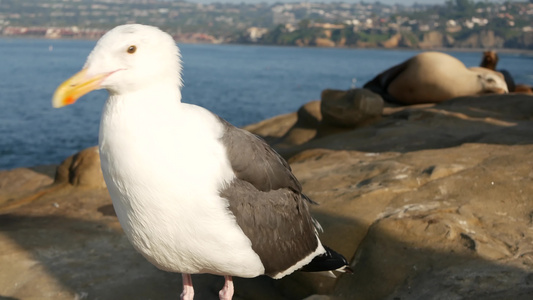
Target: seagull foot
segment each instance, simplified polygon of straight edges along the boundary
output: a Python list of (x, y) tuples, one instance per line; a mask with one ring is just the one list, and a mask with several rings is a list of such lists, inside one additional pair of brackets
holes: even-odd
[(193, 300), (194, 296), (194, 291), (192, 283), (192, 279), (190, 274), (182, 274), (183, 288), (183, 290), (180, 296), (180, 300)]
[(225, 283), (223, 288), (219, 293), (219, 299), (222, 300), (232, 300), (232, 299), (234, 292), (234, 287), (233, 283), (232, 278), (231, 276), (224, 276), (225, 278)]

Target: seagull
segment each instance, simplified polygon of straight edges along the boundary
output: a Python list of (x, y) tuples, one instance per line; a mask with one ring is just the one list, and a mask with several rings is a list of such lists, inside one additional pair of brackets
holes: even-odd
[(248, 278), (264, 275), (279, 279), (298, 270), (314, 272), (352, 272), (344, 257), (321, 243), (318, 236), (320, 225), (310, 215), (308, 206), (312, 200), (302, 193), (302, 186), (293, 174), (288, 163), (259, 137), (236, 127), (204, 108), (181, 102), (181, 57), (178, 47), (171, 36), (155, 27), (137, 24), (129, 24), (116, 27), (105, 34), (98, 42), (88, 57), (82, 70), (60, 85), (53, 95), (52, 106), (59, 107), (71, 104), (92, 90), (105, 89), (109, 95), (102, 112), (99, 135), (99, 148), (104, 178), (120, 223), (133, 247), (155, 266), (164, 271), (182, 273), (183, 288), (180, 299), (189, 300), (195, 295), (190, 274), (207, 273), (225, 276), (225, 283), (219, 294), (220, 299), (232, 299), (234, 292), (232, 276)]

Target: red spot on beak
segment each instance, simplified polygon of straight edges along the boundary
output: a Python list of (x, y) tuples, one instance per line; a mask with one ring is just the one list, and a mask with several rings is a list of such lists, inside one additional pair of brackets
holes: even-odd
[(65, 104), (69, 105), (74, 103), (75, 101), (74, 97), (70, 96), (68, 96), (65, 100)]

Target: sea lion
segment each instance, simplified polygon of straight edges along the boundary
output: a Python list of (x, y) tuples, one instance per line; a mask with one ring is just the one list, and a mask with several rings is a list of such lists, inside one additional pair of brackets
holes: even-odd
[(515, 87), (514, 93), (518, 93), (523, 94), (533, 95), (533, 87), (529, 85), (523, 84), (517, 84)]
[[(526, 94), (533, 94), (533, 89), (531, 86), (524, 84), (516, 84), (512, 76), (508, 71), (504, 69), (497, 70), (497, 71), (503, 74), (510, 93), (511, 92)], [(499, 60), (498, 54), (494, 51), (490, 50), (491, 51), (484, 51), (483, 54), (482, 60), (480, 64), (481, 67), (484, 67), (492, 70), (496, 70), (497, 64)]]
[(386, 70), (363, 86), (381, 95), (387, 101), (405, 104), (436, 103), (456, 97), (489, 93), (507, 93), (508, 89), (502, 75), (497, 72), (487, 69), (469, 69), (460, 61), (454, 57), (440, 52), (423, 52), (398, 65)]
[(487, 51), (483, 52), (482, 60), (480, 64), (480, 68), (481, 67), (487, 68), (492, 70), (496, 70), (496, 66), (499, 60), (499, 56), (498, 55), (495, 51), (491, 50)]
[[(487, 68), (481, 67), (471, 67), (467, 69), (475, 72), (479, 74), (486, 79), (486, 82), (493, 82), (495, 76), (496, 76), (507, 85), (507, 89), (502, 91), (502, 87), (496, 84), (490, 84), (485, 87), (488, 90), (484, 93), (494, 93), (501, 94), (509, 92), (509, 84), (506, 75), (500, 71), (495, 71)], [(514, 82), (511, 77), (512, 84), (514, 89)]]

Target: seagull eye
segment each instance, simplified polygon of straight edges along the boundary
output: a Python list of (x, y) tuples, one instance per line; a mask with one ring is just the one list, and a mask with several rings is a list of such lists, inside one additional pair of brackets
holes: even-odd
[(128, 47), (127, 51), (130, 55), (131, 54), (135, 53), (136, 50), (136, 46), (134, 45), (132, 45)]

